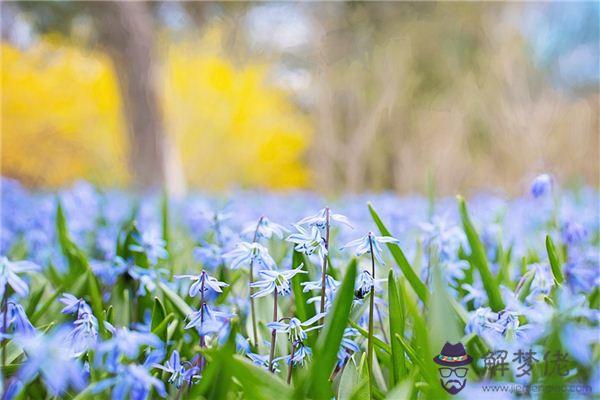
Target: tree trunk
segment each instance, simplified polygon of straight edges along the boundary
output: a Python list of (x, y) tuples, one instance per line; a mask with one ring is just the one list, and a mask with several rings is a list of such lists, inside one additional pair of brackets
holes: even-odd
[(153, 18), (146, 2), (100, 2), (92, 5), (98, 26), (101, 42), (112, 60), (118, 79), (122, 102), (129, 138), (129, 161), (134, 183), (140, 189), (160, 187), (165, 183), (166, 153), (163, 121), (159, 104), (155, 75), (156, 62), (154, 55), (154, 35)]

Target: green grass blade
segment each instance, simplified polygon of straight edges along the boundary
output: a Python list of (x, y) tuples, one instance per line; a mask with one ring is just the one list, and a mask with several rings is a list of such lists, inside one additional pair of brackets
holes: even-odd
[[(374, 341), (374, 345), (379, 348), (385, 352), (389, 354), (391, 354), (391, 349), (390, 345), (389, 345), (380, 339), (376, 337), (373, 337)], [(349, 320), (349, 322), (350, 326), (356, 329), (363, 337), (368, 338), (368, 331), (363, 328), (362, 327), (351, 320)]]
[[(390, 336), (393, 337), (397, 334), (403, 337), (405, 325), (405, 312), (403, 303), (404, 301), (403, 296), (399, 291), (396, 282), (393, 270), (390, 269), (388, 277), (388, 290), (389, 312), (389, 326)], [(405, 374), (405, 366), (404, 361), (405, 355), (403, 350), (400, 345), (396, 340), (391, 340), (392, 375), (391, 375), (393, 386), (397, 385)]]
[(151, 316), (151, 330), (154, 330), (165, 318), (167, 313), (165, 308), (163, 304), (159, 298), (155, 296), (154, 301), (153, 308)]
[[(409, 263), (400, 247), (396, 244), (392, 243), (388, 243), (387, 246), (398, 266), (417, 295), (424, 303), (428, 296), (428, 291), (426, 286), (419, 278)], [(371, 204), (367, 204), (371, 215), (381, 234), (385, 236), (391, 236), (391, 234), (384, 224)]]
[(173, 306), (178, 313), (184, 318), (185, 318), (193, 312), (192, 308), (177, 294), (173, 291), (165, 284), (162, 281), (157, 284), (162, 291), (165, 297)]
[(490, 270), (485, 250), (477, 232), (470, 219), (464, 198), (458, 195), (459, 210), (464, 230), (471, 248), (471, 254), (469, 260), (479, 272), (486, 292), (487, 293), (490, 307), (495, 311), (499, 311), (504, 309), (504, 304), (499, 287), (491, 271)]
[(37, 290), (31, 293), (29, 301), (27, 307), (25, 311), (27, 316), (31, 316), (35, 311), (44, 293), (46, 285), (45, 284), (41, 286)]
[(546, 247), (551, 268), (554, 278), (558, 284), (562, 284), (564, 280), (563, 274), (562, 273), (560, 260), (557, 253), (556, 248), (551, 238), (547, 234), (546, 239)]
[[(292, 285), (294, 294), (295, 314), (302, 322), (312, 317), (316, 314), (314, 303), (308, 303), (308, 299), (312, 296), (310, 292), (304, 292), (301, 283), (309, 281), (308, 274), (297, 274), (292, 281)], [(297, 268), (303, 261), (303, 254), (294, 250), (292, 261), (292, 268)]]
[(250, 399), (262, 400), (279, 399), (290, 399), (292, 395), (292, 389), (283, 380), (261, 368), (258, 368), (247, 360), (236, 354), (230, 363), (233, 376), (239, 381), (243, 389), (244, 397)]
[(314, 349), (314, 357), (309, 380), (309, 390), (313, 398), (322, 399), (331, 398), (332, 393), (328, 379), (337, 359), (337, 355), (342, 338), (346, 327), (354, 296), (354, 288), (356, 276), (357, 264), (356, 259), (353, 259), (347, 268), (345, 276), (341, 285), (337, 290), (335, 299), (331, 309), (327, 317), (322, 331), (319, 336)]
[(106, 336), (106, 329), (104, 325), (104, 312), (102, 300), (102, 296), (99, 284), (96, 277), (90, 268), (87, 272), (87, 286), (90, 299), (91, 306), (95, 316), (98, 320), (99, 331), (101, 335)]
[(156, 326), (151, 329), (151, 332), (160, 338), (162, 339), (160, 340), (166, 341), (167, 333), (167, 329), (171, 321), (175, 318), (175, 314), (173, 313), (168, 313), (163, 320), (159, 322)]
[(427, 326), (430, 349), (441, 349), (445, 342), (457, 343), (464, 334), (460, 328), (457, 315), (450, 301), (451, 297), (448, 293), (444, 279), (443, 281), (441, 267), (437, 258), (437, 253), (433, 252), (429, 261), (432, 274), (432, 290), (435, 295), (430, 297), (428, 304)]

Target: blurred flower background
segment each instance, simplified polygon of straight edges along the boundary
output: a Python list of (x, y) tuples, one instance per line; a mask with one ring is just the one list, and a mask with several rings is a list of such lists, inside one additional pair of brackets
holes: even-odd
[(2, 116), (2, 175), (15, 178), (31, 187), (51, 189), (85, 179), (101, 186), (146, 188), (164, 185), (173, 193), (183, 193), (190, 188), (213, 191), (235, 188), (308, 189), (329, 193), (389, 190), (405, 192), (436, 190), (439, 195), (484, 188), (520, 193), (527, 179), (543, 170), (556, 174), (563, 182), (598, 186), (599, 133), (599, 3), (317, 3), (57, 2), (2, 2)]

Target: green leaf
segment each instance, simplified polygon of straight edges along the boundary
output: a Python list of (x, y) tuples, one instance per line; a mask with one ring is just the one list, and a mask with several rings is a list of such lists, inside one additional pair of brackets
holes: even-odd
[(167, 314), (165, 308), (163, 304), (158, 297), (155, 297), (153, 307), (151, 318), (151, 330), (154, 330), (165, 318)]
[(428, 307), (428, 313), (427, 317), (430, 349), (439, 349), (447, 342), (455, 343), (459, 341), (463, 335), (459, 326), (459, 321), (450, 301), (451, 297), (447, 291), (445, 282), (443, 280), (441, 268), (437, 256), (437, 250), (433, 250), (429, 260), (432, 277), (432, 290), (435, 295), (429, 298)]
[(173, 313), (168, 313), (170, 314), (166, 315), (164, 319), (154, 327), (151, 330), (152, 334), (153, 333), (164, 341), (166, 341), (167, 333), (167, 329), (169, 325), (170, 322), (175, 318), (175, 314)]
[(254, 365), (239, 355), (235, 355), (231, 361), (230, 365), (232, 374), (240, 383), (245, 396), (244, 397), (250, 399), (262, 400), (279, 399), (290, 399), (292, 395), (292, 389), (283, 380), (265, 370)]
[(415, 379), (417, 374), (418, 370), (415, 369), (412, 373), (391, 390), (387, 393), (386, 400), (408, 399), (412, 398), (412, 394), (414, 390)]
[[(400, 247), (394, 243), (388, 243), (387, 246), (391, 253), (396, 263), (419, 298), (425, 303), (428, 296), (428, 291), (426, 286), (419, 278), (409, 263)], [(381, 234), (385, 236), (392, 236), (389, 230), (388, 230), (371, 204), (369, 202), (368, 206), (370, 213)]]
[(202, 396), (209, 399), (220, 400), (225, 400), (229, 398), (229, 394), (232, 383), (233, 364), (233, 356), (235, 353), (235, 337), (238, 330), (237, 321), (232, 323), (231, 331), (227, 340), (223, 347), (212, 351), (206, 351), (207, 355), (207, 365), (202, 375), (202, 378), (198, 384), (192, 386), (188, 397), (196, 399)]
[(67, 259), (69, 267), (69, 274), (72, 275), (83, 274), (88, 268), (88, 260), (83, 252), (75, 243), (70, 236), (66, 219), (62, 205), (59, 199), (57, 199), (56, 218), (56, 228), (60, 246), (63, 254)]
[(355, 392), (358, 387), (359, 383), (359, 376), (358, 371), (353, 358), (351, 358), (346, 364), (342, 372), (339, 384), (337, 400), (349, 400), (352, 398), (352, 394)]
[(563, 283), (564, 279), (561, 268), (561, 264), (554, 244), (552, 240), (548, 234), (546, 237), (546, 247), (551, 268), (555, 281), (559, 284)]
[(87, 274), (88, 292), (90, 297), (90, 301), (92, 309), (98, 321), (99, 330), (101, 334), (106, 334), (106, 329), (104, 325), (104, 311), (102, 301), (102, 297), (100, 289), (99, 284), (96, 277), (93, 273), (91, 269), (88, 269)]
[(39, 302), (41, 299), (44, 293), (46, 285), (42, 285), (41, 287), (36, 290), (36, 291), (31, 293), (29, 301), (27, 307), (25, 311), (26, 315), (31, 316), (35, 311)]
[(417, 365), (420, 369), (422, 374), (425, 376), (428, 381), (433, 378), (429, 372), (430, 368), (425, 364), (423, 360), (418, 353), (403, 337), (399, 335), (395, 335), (396, 339), (400, 344), (413, 363)]
[(158, 285), (162, 291), (166, 298), (174, 307), (183, 318), (185, 318), (193, 312), (192, 308), (177, 294), (170, 289), (167, 285), (162, 282), (159, 282)]
[(30, 316), (30, 322), (35, 326), (37, 322), (43, 315), (45, 315), (48, 309), (54, 304), (55, 304), (55, 300), (59, 297), (62, 291), (62, 287), (57, 287), (54, 292), (39, 308), (34, 314)]
[[(392, 338), (397, 334), (404, 336), (405, 320), (405, 314), (403, 294), (399, 292), (396, 282), (393, 270), (391, 268), (388, 275), (388, 290), (389, 312), (389, 331)], [(406, 373), (404, 361), (405, 357), (404, 351), (396, 340), (392, 340), (391, 345), (392, 373), (391, 375), (393, 386), (397, 385), (402, 377)]]
[(532, 283), (535, 276), (535, 271), (536, 270), (532, 269), (525, 274), (521, 279), (518, 286), (516, 291), (517, 293), (517, 297), (520, 302), (523, 302), (529, 294)]
[[(314, 303), (308, 303), (308, 301), (311, 296), (311, 292), (304, 292), (301, 283), (309, 281), (308, 274), (298, 274), (292, 280), (292, 284), (294, 295), (295, 313), (296, 317), (303, 321), (312, 318), (316, 313)], [(297, 268), (303, 261), (303, 254), (294, 250), (292, 261), (292, 268)]]
[(469, 217), (465, 201), (461, 196), (457, 196), (459, 204), (459, 210), (464, 230), (468, 240), (471, 250), (471, 254), (469, 260), (479, 272), (486, 292), (487, 293), (490, 306), (494, 311), (501, 311), (505, 307), (498, 284), (491, 271), (490, 271), (485, 249), (480, 239), (478, 234)]
[(346, 327), (354, 296), (354, 288), (356, 276), (357, 263), (356, 259), (352, 259), (346, 271), (346, 273), (341, 285), (337, 290), (334, 302), (331, 309), (326, 318), (324, 327), (314, 347), (314, 357), (309, 380), (309, 390), (313, 398), (320, 399), (331, 398), (331, 390), (328, 379), (337, 359), (337, 355), (342, 338)]
[[(380, 339), (376, 337), (373, 337), (374, 341), (374, 345), (379, 348), (385, 352), (389, 354), (393, 353), (392, 352), (390, 345), (389, 345)], [(363, 337), (368, 338), (368, 331), (363, 328), (362, 327), (351, 320), (349, 320), (349, 324), (359, 332)]]

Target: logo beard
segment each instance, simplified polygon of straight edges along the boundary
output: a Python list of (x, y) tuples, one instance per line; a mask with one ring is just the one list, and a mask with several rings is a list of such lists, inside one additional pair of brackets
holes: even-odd
[(459, 380), (455, 379), (450, 379), (445, 381), (442, 379), (440, 379), (440, 382), (443, 388), (449, 393), (453, 395), (457, 394), (459, 392), (465, 387), (466, 383), (466, 379)]

